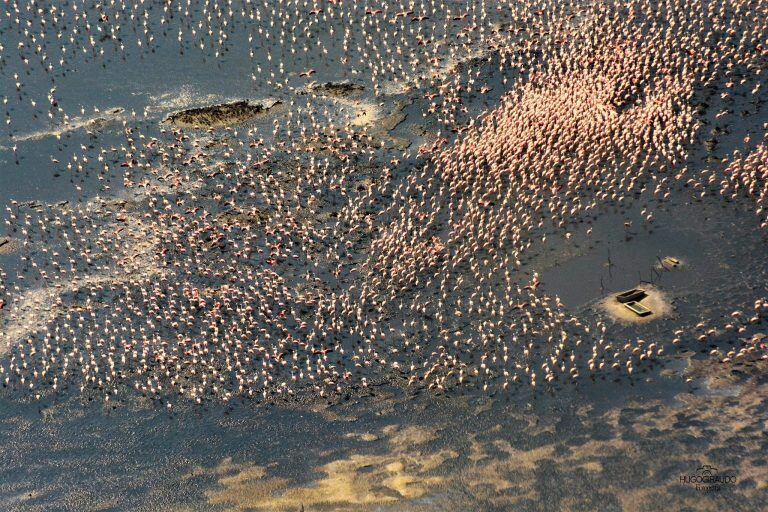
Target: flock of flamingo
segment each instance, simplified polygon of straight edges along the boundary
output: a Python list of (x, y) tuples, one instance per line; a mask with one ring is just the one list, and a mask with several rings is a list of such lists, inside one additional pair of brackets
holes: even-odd
[[(596, 374), (630, 374), (686, 339), (702, 341), (716, 332), (707, 325), (651, 341), (613, 337), (610, 320), (571, 313), (543, 282), (531, 258), (543, 245), (587, 231), (583, 221), (643, 198), (642, 223), (654, 224), (654, 210), (684, 194), (755, 211), (755, 229), (768, 229), (768, 151), (764, 142), (744, 139), (743, 151), (696, 168), (687, 163), (703, 127), (696, 100), (706, 93), (724, 107), (718, 120), (737, 115), (728, 105), (735, 95), (761, 105), (768, 52), (768, 2), (761, 0), (641, 0), (588, 2), (547, 0), (395, 1), (73, 0), (62, 2), (4, 0), (0, 51), (8, 172), (21, 155), (20, 116), (48, 124), (64, 151), (51, 159), (51, 169), (73, 178), (81, 199), (67, 204), (5, 204), (6, 269), (0, 268), (0, 379), (5, 387), (35, 398), (73, 388), (112, 400), (134, 393), (165, 400), (179, 396), (198, 403), (251, 397), (262, 400), (305, 392), (325, 397), (395, 378), (410, 387), (444, 391), (466, 385), (489, 392), (563, 384)], [(260, 121), (207, 130), (149, 122), (140, 111), (118, 117), (119, 144), (99, 146), (99, 131), (87, 122), (72, 129), (93, 132), (92, 145), (70, 143), (60, 133), (87, 113), (69, 104), (57, 85), (80, 66), (119, 66), (130, 55), (148, 59), (167, 44), (178, 47), (180, 60), (202, 53), (212, 68), (249, 74), (255, 88), (272, 91), (287, 108)], [(377, 128), (391, 99), (408, 98), (425, 129), (414, 146), (393, 146), (391, 135)], [(726, 328), (744, 334), (767, 314), (768, 299), (757, 297), (751, 309), (735, 311)], [(363, 99), (312, 93), (321, 76), (360, 83)], [(230, 56), (247, 52), (250, 69), (228, 70)], [(729, 359), (766, 351), (758, 343), (732, 351)], [(96, 192), (76, 183), (85, 174), (96, 180)]]

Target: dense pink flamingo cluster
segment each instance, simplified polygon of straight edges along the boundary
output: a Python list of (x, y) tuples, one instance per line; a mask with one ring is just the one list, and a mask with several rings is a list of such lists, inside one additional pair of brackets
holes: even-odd
[[(180, 395), (198, 402), (253, 396), (264, 399), (306, 390), (325, 396), (388, 378), (441, 391), (466, 384), (493, 391), (518, 386), (552, 385), (603, 372), (627, 374), (665, 353), (666, 342), (613, 338), (605, 320), (575, 316), (550, 292), (537, 271), (536, 255), (548, 241), (591, 232), (579, 222), (646, 196), (641, 222), (654, 223), (653, 208), (701, 177), (686, 164), (701, 126), (693, 99), (709, 88), (725, 95), (736, 76), (759, 97), (768, 4), (758, 0), (723, 2), (634, 0), (588, 6), (542, 2), (400, 5), (341, 2), (215, 3), (108, 2), (82, 11), (7, 2), (6, 16), (23, 36), (17, 48), (3, 48), (3, 60), (17, 52), (31, 75), (33, 53), (51, 82), (49, 119), (72, 120), (57, 99), (55, 82), (72, 58), (106, 62), (105, 52), (160, 51), (162, 41), (177, 38), (182, 55), (196, 47), (217, 62), (236, 49), (229, 41), (239, 26), (261, 43), (248, 47), (255, 79), (285, 95), (286, 113), (266, 125), (199, 131), (167, 127), (152, 135), (125, 119), (120, 147), (81, 150), (62, 166), (72, 173), (97, 172), (104, 195), (73, 205), (7, 205), (5, 224), (21, 258), (16, 275), (0, 274), (4, 384), (38, 395), (70, 386), (120, 396), (126, 387), (152, 397)], [(406, 95), (435, 128), (424, 135), (420, 148), (393, 149), (379, 100)], [(721, 194), (753, 196), (757, 213), (765, 216), (765, 150), (763, 145), (723, 170)], [(373, 95), (361, 101), (310, 94), (320, 67), (339, 66), (345, 78), (366, 77), (374, 84)], [(12, 99), (39, 113), (18, 74)], [(463, 52), (476, 51), (492, 74), (461, 60)], [(119, 168), (123, 194), (112, 196), (108, 174)], [(471, 110), (496, 87), (499, 100), (487, 109)], [(754, 314), (759, 322), (768, 305), (758, 300)], [(14, 137), (11, 109), (6, 109), (7, 123)]]

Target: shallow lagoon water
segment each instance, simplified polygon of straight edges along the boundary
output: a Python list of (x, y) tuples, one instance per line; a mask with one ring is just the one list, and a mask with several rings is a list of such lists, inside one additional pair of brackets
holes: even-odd
[[(0, 452), (5, 463), (0, 473), (0, 509), (17, 510), (640, 510), (722, 508), (757, 511), (765, 500), (768, 481), (765, 457), (765, 365), (758, 361), (737, 372), (713, 367), (711, 375), (738, 374), (726, 394), (710, 388), (705, 376), (688, 377), (689, 359), (704, 360), (713, 348), (727, 350), (738, 343), (736, 335), (720, 332), (705, 343), (685, 338), (680, 349), (639, 367), (635, 375), (605, 373), (573, 383), (564, 381), (532, 391), (523, 385), (490, 396), (475, 389), (435, 392), (406, 386), (407, 379), (395, 376), (329, 400), (304, 396), (290, 400), (234, 400), (229, 406), (156, 400), (128, 394), (105, 404), (97, 392), (80, 395), (72, 388), (36, 399), (15, 389), (3, 391), (0, 406)], [(765, 237), (747, 206), (720, 200), (696, 202), (682, 186), (670, 202), (655, 208), (656, 221), (648, 227), (639, 216), (645, 196), (627, 202), (627, 207), (601, 210), (596, 220), (575, 225), (570, 240), (550, 233), (548, 243), (535, 244), (523, 272), (539, 271), (544, 292), (559, 296), (567, 309), (588, 319), (603, 318), (596, 304), (607, 295), (651, 281), (670, 296), (674, 314), (642, 326), (608, 322), (614, 338), (669, 342), (675, 329), (689, 329), (702, 320), (715, 321), (767, 294)], [(94, 165), (88, 172), (65, 172), (51, 158), (64, 162), (74, 154), (96, 155), (103, 149), (124, 144), (123, 121), (150, 136), (160, 136), (161, 120), (172, 111), (241, 99), (304, 98), (251, 77), (260, 59), (244, 52), (247, 31), (234, 29), (221, 60), (187, 47), (182, 58), (172, 41), (151, 52), (88, 62), (82, 56), (71, 62), (65, 76), (55, 77), (59, 101), (78, 121), (63, 130), (23, 110), (13, 111), (13, 140), (1, 142), (0, 205), (12, 200), (78, 204), (106, 194)], [(417, 163), (416, 149), (438, 125), (421, 117), (429, 103), (412, 90), (377, 98), (368, 87), (359, 102), (394, 109), (407, 98), (406, 117), (387, 135), (412, 141), (411, 156), (394, 169), (405, 177)], [(736, 473), (739, 484), (718, 493), (702, 493), (680, 483), (680, 475), (695, 472), (703, 463)], [(300, 87), (299, 73), (313, 66), (317, 82), (358, 78), (307, 54), (290, 59), (289, 81)], [(479, 69), (493, 92), (466, 104), (474, 114), (493, 106), (505, 89), (493, 65)], [(724, 156), (767, 119), (760, 108), (749, 121), (739, 124), (717, 149)], [(107, 177), (112, 194), (121, 195), (122, 174), (116, 154)], [(679, 269), (658, 272), (657, 260), (670, 254), (686, 263)], [(46, 81), (26, 80), (25, 95), (45, 97)], [(17, 269), (18, 254), (0, 255), (0, 269)], [(346, 118), (334, 100), (314, 98), (329, 105), (330, 117)], [(271, 119), (257, 125), (267, 140), (271, 135)], [(2, 72), (8, 77), (19, 64), (11, 61)], [(111, 117), (102, 112), (118, 107), (125, 110)], [(16, 143), (19, 163), (9, 148)]]
[[(759, 431), (745, 427), (732, 432), (706, 412), (713, 404), (732, 414), (746, 398), (694, 395), (675, 377), (659, 377), (651, 370), (631, 379), (566, 386), (554, 394), (521, 392), (497, 397), (479, 397), (460, 393), (406, 398), (402, 392), (382, 386), (365, 397), (331, 404), (286, 404), (264, 407), (245, 402), (231, 407), (183, 407), (171, 414), (150, 401), (121, 405), (112, 411), (101, 404), (73, 399), (22, 405), (5, 402), (3, 456), (7, 463), (3, 471), (4, 507), (13, 510), (83, 509), (180, 510), (292, 510), (297, 505), (319, 510), (489, 510), (562, 508), (621, 510), (638, 503), (650, 511), (671, 503), (710, 506), (733, 504), (749, 509), (759, 505), (761, 493), (754, 488), (761, 477), (764, 460), (758, 450), (742, 453), (756, 473), (741, 476), (748, 482), (729, 494), (700, 495), (679, 485), (679, 474), (687, 474), (702, 456), (728, 468), (737, 463), (729, 446), (739, 442), (759, 450), (765, 443)], [(405, 474), (402, 485), (390, 479)]]

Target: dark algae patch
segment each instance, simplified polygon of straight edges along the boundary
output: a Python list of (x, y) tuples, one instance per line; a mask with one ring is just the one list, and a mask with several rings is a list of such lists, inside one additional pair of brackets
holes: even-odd
[(163, 122), (184, 128), (198, 128), (207, 129), (235, 125), (249, 121), (272, 110), (282, 103), (278, 101), (268, 106), (262, 104), (242, 100), (234, 102), (184, 110), (169, 115)]
[(310, 91), (317, 94), (340, 97), (350, 96), (362, 93), (366, 89), (362, 85), (346, 81), (340, 82), (327, 82), (319, 84), (314, 84), (309, 87)]

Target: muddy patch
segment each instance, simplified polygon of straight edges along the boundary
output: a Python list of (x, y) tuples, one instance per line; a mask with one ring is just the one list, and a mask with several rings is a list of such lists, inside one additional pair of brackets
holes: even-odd
[(166, 117), (163, 123), (183, 128), (196, 128), (203, 129), (224, 127), (243, 123), (263, 116), (269, 113), (274, 113), (282, 107), (282, 102), (276, 101), (271, 104), (253, 103), (246, 101), (236, 101), (234, 102), (184, 110), (170, 114)]
[(21, 247), (21, 243), (16, 239), (9, 237), (2, 237), (0, 240), (0, 255), (7, 255), (16, 252)]
[(268, 213), (257, 208), (252, 208), (248, 209), (242, 208), (237, 208), (222, 213), (217, 217), (222, 224), (229, 226), (239, 226), (241, 227), (256, 226), (264, 224), (268, 219)]
[(742, 384), (751, 378), (765, 378), (768, 374), (768, 336), (763, 333), (756, 333), (750, 337), (739, 339), (740, 345), (729, 348), (719, 348), (711, 350), (707, 359), (689, 359), (684, 375), (688, 381), (694, 381), (703, 385), (705, 392), (721, 395), (734, 395), (739, 391)]
[(392, 132), (408, 118), (405, 109), (411, 104), (407, 100), (383, 107), (373, 103), (359, 102), (354, 103), (355, 116), (351, 123), (354, 127), (363, 128), (372, 139), (382, 141), (388, 149), (404, 150), (411, 146), (412, 141), (406, 138), (392, 135)]
[(117, 107), (106, 110), (102, 115), (87, 120), (87, 126), (96, 129), (104, 129), (116, 124), (120, 119), (120, 115), (124, 113), (124, 109), (120, 107)]
[(307, 88), (310, 93), (327, 96), (342, 97), (359, 96), (365, 90), (364, 86), (348, 81), (343, 81), (341, 82), (327, 82), (319, 84), (317, 83), (311, 85)]

